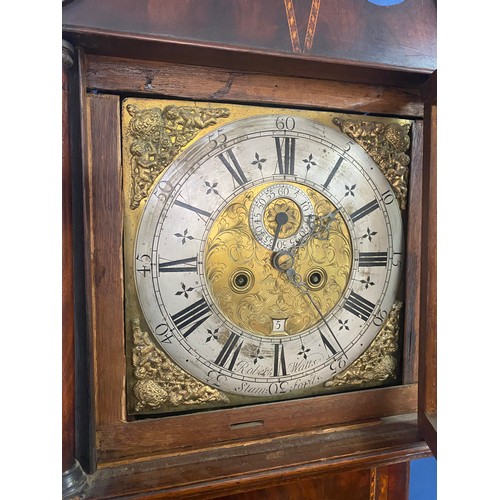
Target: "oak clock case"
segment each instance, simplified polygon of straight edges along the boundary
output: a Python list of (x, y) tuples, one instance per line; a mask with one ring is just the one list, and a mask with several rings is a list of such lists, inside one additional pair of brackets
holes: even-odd
[(389, 384), (397, 382), (402, 301), (400, 295), (404, 261), (403, 209), (405, 205), (410, 124), (407, 120), (355, 117), (326, 112), (206, 103), (125, 99), (122, 106), (125, 221), (125, 269), (127, 344), (127, 408), (130, 415), (166, 414), (280, 400)]

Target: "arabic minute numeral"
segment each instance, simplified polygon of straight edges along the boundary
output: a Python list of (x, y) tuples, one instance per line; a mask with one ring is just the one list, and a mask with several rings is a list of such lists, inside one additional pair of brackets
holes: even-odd
[(283, 381), (279, 382), (275, 382), (270, 384), (268, 390), (269, 394), (272, 395), (281, 394), (285, 394), (286, 392), (286, 387), (289, 383), (286, 381)]
[(378, 327), (382, 326), (386, 319), (388, 314), (386, 310), (381, 310), (375, 317), (373, 321), (374, 324)]
[(155, 335), (159, 338), (160, 342), (164, 343), (168, 343), (170, 344), (172, 343), (171, 339), (173, 338), (173, 334), (172, 329), (168, 327), (169, 326), (164, 323), (158, 325), (155, 329)]
[(151, 271), (151, 259), (149, 255), (145, 254), (144, 254), (140, 256), (138, 254), (136, 257), (137, 262), (138, 260), (138, 267), (136, 268), (136, 272), (141, 274), (145, 278), (147, 273)]
[(173, 187), (171, 183), (170, 182), (165, 180), (161, 180), (154, 191), (155, 196), (162, 202), (164, 203), (173, 191)]
[(218, 371), (214, 370), (210, 370), (207, 374), (206, 378), (206, 382), (211, 386), (220, 387), (222, 382), (223, 383), (227, 380), (227, 376), (226, 376)]
[(393, 254), (392, 261), (392, 265), (398, 267), (396, 266), (400, 266), (402, 262), (402, 257), (401, 259), (402, 253), (403, 252), (394, 252)]
[(279, 130), (287, 130), (291, 131), (294, 130), (295, 126), (295, 120), (294, 118), (289, 116), (283, 117), (284, 116), (279, 116), (276, 120), (276, 128)]
[(224, 134), (219, 130), (216, 137), (214, 133), (209, 135), (208, 138), (209, 139), (208, 143), (212, 149), (214, 149), (224, 144), (227, 140), (227, 136)]
[(351, 148), (354, 144), (355, 143), (351, 140), (349, 140), (343, 148), (344, 153), (345, 152), (349, 152)]

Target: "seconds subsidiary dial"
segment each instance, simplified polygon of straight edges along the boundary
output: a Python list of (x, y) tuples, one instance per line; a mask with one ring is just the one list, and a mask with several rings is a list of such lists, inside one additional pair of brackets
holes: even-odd
[(137, 233), (135, 248), (137, 259), (135, 278), (140, 305), (150, 329), (163, 349), (179, 366), (198, 379), (225, 392), (249, 396), (270, 397), (320, 385), (346, 368), (366, 350), (380, 329), (395, 299), (400, 279), (403, 242), (401, 215), (389, 182), (366, 152), (338, 130), (301, 117), (269, 115), (243, 119), (222, 127), (184, 151), (158, 181), (147, 202)]

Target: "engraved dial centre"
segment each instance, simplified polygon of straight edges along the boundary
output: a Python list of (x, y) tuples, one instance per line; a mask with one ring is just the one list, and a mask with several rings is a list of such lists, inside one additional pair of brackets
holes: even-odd
[(220, 312), (230, 323), (243, 330), (261, 336), (276, 336), (276, 320), (287, 320), (281, 324), (280, 335), (287, 336), (305, 332), (321, 321), (321, 317), (309, 301), (286, 277), (286, 271), (292, 268), (304, 279), (322, 315), (328, 315), (337, 305), (347, 285), (352, 265), (352, 245), (348, 229), (342, 217), (337, 216), (331, 226), (328, 237), (310, 237), (305, 244), (303, 238), (311, 233), (311, 225), (305, 221), (305, 217), (320, 217), (333, 212), (336, 208), (325, 196), (314, 189), (303, 184), (270, 182), (249, 189), (233, 198), (218, 215), (207, 234), (204, 265), (206, 273), (207, 289)]

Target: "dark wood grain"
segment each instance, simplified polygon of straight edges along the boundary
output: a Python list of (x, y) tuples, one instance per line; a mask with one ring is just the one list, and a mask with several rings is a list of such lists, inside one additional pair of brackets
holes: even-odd
[(419, 424), (422, 434), (437, 457), (437, 73), (435, 72), (424, 90), (425, 109), (424, 164), (423, 187), (422, 248), (421, 252), (422, 270), (420, 320), (419, 373)]
[(411, 140), (412, 138), (407, 221), (406, 255), (405, 306), (405, 330), (403, 346), (403, 383), (416, 383), (418, 378), (418, 345), (421, 266), (420, 257), (422, 243), (421, 236), (422, 196), (423, 133), (423, 122), (419, 120), (414, 123), (412, 127)]
[(125, 378), (122, 276), (123, 272), (122, 253), (122, 222), (120, 124), (119, 98), (115, 96), (101, 95), (88, 96), (88, 134), (90, 153), (88, 159), (89, 210), (87, 224), (89, 231), (89, 250), (90, 300), (91, 322), (94, 341), (95, 401), (96, 426), (124, 420), (124, 382)]
[(410, 461), (406, 461), (394, 465), (386, 467), (386, 473), (388, 476), (388, 500), (408, 499), (410, 494), (409, 486), (410, 480)]
[(69, 68), (68, 64), (63, 64), (62, 75), (62, 345), (62, 408), (62, 472), (67, 471), (74, 465), (75, 457), (75, 370), (74, 353), (75, 339), (74, 335), (73, 268), (72, 226), (71, 171), (71, 162), (69, 102)]
[[(63, 7), (63, 24), (66, 30), (131, 33), (147, 38), (155, 38), (207, 46), (216, 44), (254, 52), (296, 54), (290, 35), (286, 9), (283, 0), (206, 0), (202, 2), (195, 0), (150, 0), (146, 2), (136, 2), (132, 0), (80, 0)], [(306, 31), (309, 20), (310, 2), (293, 0), (300, 51), (311, 57), (346, 61), (365, 65), (383, 65), (430, 72), (436, 68), (436, 5), (434, 0), (412, 0), (390, 7), (380, 7), (364, 0), (323, 0), (320, 4), (312, 45), (308, 50), (305, 46)]]
[(341, 474), (330, 474), (312, 479), (308, 479), (298, 480), (292, 483), (284, 483), (271, 487), (238, 494), (234, 494), (218, 497), (217, 500), (306, 500), (323, 500), (327, 499), (344, 500), (365, 500), (370, 498), (370, 469), (362, 469), (364, 470), (348, 471)]
[[(166, 455), (183, 450), (208, 448), (217, 444), (230, 444), (239, 441), (293, 433), (321, 427), (341, 427), (351, 423), (361, 422), (393, 415), (416, 412), (416, 401), (417, 389), (416, 385), (367, 390), (355, 393), (340, 394), (292, 401), (214, 411), (208, 416), (203, 413), (144, 420), (133, 422), (115, 422), (110, 425), (100, 425), (97, 430), (97, 445), (98, 457), (101, 464), (114, 463), (124, 460), (140, 460), (151, 456)], [(262, 421), (262, 425), (254, 427), (234, 428), (233, 423)], [(203, 432), (193, 432), (194, 428)]]
[(217, 500), (346, 500), (403, 500), (408, 499), (409, 471), (409, 463), (396, 464), (357, 470), (326, 474), (313, 479), (306, 479), (298, 480), (292, 483), (283, 483), (269, 488), (217, 497)]
[(171, 63), (163, 63), (97, 56), (89, 56), (87, 62), (88, 66), (87, 81), (89, 89), (102, 91), (139, 94), (152, 97), (169, 96), (192, 99), (309, 107), (365, 113), (394, 114), (410, 117), (423, 117), (423, 106), (419, 89), (385, 88), (379, 85), (343, 83), (343, 82), (276, 75), (230, 71), (218, 68), (210, 68)]
[(77, 28), (65, 27), (63, 34), (76, 46), (82, 47), (86, 53), (154, 61), (169, 62), (202, 66), (223, 68), (233, 71), (251, 71), (278, 75), (283, 74), (314, 79), (319, 77), (323, 79), (377, 85), (413, 88), (423, 84), (430, 74), (430, 70), (414, 71), (404, 68), (372, 63), (361, 64), (355, 61), (345, 59), (341, 60), (302, 54), (297, 55), (260, 51), (226, 46), (218, 44), (209, 45), (201, 42), (186, 42), (182, 40), (172, 40), (150, 35), (146, 36), (105, 31), (98, 31), (88, 28)]
[(94, 474), (91, 498), (134, 498), (142, 492), (148, 492), (147, 499), (168, 499), (172, 498), (207, 499), (227, 494), (234, 494), (254, 489), (272, 487), (288, 482), (318, 477), (326, 473), (338, 472), (389, 465), (429, 456), (429, 450), (426, 444), (417, 438), (416, 415), (410, 415), (384, 419), (377, 423), (338, 430), (326, 430), (264, 440), (255, 441), (191, 453), (180, 454), (163, 459), (119, 464), (109, 468), (103, 467)]
[(92, 267), (91, 240), (89, 236), (91, 232), (91, 201), (88, 196), (91, 191), (87, 169), (89, 163), (87, 113), (87, 96), (85, 78), (86, 71), (85, 56), (81, 48), (76, 48), (76, 63), (72, 84), (72, 125), (74, 133), (72, 145), (73, 195), (72, 201), (73, 207), (74, 242), (73, 243), (75, 268), (75, 333), (76, 379), (75, 383), (76, 395), (76, 451), (78, 460), (85, 472), (92, 473), (96, 465), (95, 448), (95, 429), (93, 368), (93, 339), (91, 334), (92, 310), (88, 305), (92, 303), (92, 277), (89, 271)]
[(388, 466), (380, 466), (375, 469), (375, 488), (374, 500), (401, 500), (408, 499), (409, 491), (409, 479), (410, 475), (409, 466), (409, 461)]

